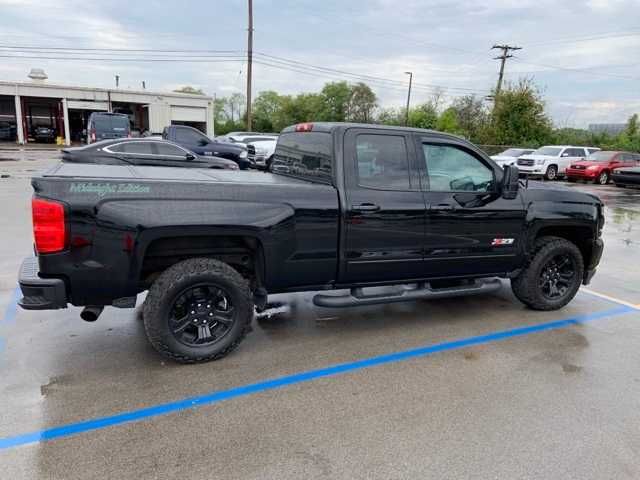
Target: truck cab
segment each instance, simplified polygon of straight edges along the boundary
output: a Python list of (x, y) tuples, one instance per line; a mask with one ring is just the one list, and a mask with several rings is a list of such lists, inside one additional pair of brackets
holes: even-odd
[(171, 125), (163, 129), (162, 138), (171, 141), (188, 149), (201, 156), (212, 156), (224, 158), (235, 161), (242, 170), (248, 169), (251, 165), (247, 157), (247, 150), (245, 145), (222, 142), (210, 138), (200, 131), (193, 127), (180, 125)]

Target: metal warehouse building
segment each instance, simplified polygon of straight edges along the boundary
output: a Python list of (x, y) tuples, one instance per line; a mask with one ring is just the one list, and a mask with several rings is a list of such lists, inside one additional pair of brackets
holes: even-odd
[(57, 136), (63, 138), (65, 144), (80, 141), (86, 132), (87, 119), (91, 112), (107, 111), (128, 114), (133, 133), (148, 131), (152, 133), (161, 133), (164, 127), (173, 124), (190, 125), (213, 137), (213, 99), (207, 96), (176, 93), (161, 93), (144, 90), (136, 91), (125, 89), (110, 89), (64, 86), (50, 84), (40, 78), (30, 82), (8, 82), (0, 81), (0, 125), (3, 129), (4, 135), (2, 139), (15, 141), (21, 145), (33, 140), (32, 133), (37, 126), (45, 126), (54, 128)]

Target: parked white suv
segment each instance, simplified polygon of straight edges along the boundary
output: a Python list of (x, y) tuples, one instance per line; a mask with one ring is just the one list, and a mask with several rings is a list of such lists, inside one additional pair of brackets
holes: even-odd
[(552, 181), (559, 176), (564, 176), (567, 167), (574, 162), (584, 160), (587, 156), (596, 151), (601, 149), (592, 147), (560, 146), (545, 146), (536, 150), (530, 154), (521, 156), (517, 161), (517, 166), (520, 173), (532, 176), (540, 176)]
[(493, 155), (490, 157), (495, 163), (504, 168), (504, 166), (509, 165), (516, 165), (517, 159), (523, 155), (531, 154), (535, 149), (519, 148), (510, 148), (496, 155)]

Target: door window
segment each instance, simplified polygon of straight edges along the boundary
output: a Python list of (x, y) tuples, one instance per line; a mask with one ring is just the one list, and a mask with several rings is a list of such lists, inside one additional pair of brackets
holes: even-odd
[(205, 140), (208, 144), (208, 141), (206, 137), (196, 131), (194, 131), (184, 128), (176, 128), (176, 141), (180, 143), (193, 144), (198, 144), (201, 140)]
[(154, 146), (155, 146), (159, 155), (164, 156), (173, 156), (180, 157), (184, 158), (186, 156), (186, 152), (182, 149), (176, 146), (171, 144), (158, 142), (154, 142)]
[(358, 134), (356, 141), (356, 153), (358, 180), (360, 187), (388, 190), (411, 190), (410, 174), (405, 136), (373, 134)]
[(131, 142), (120, 144), (121, 148), (120, 151), (124, 153), (133, 154), (142, 154), (149, 155), (153, 154), (151, 142), (140, 142), (135, 141)]
[(585, 154), (584, 149), (578, 148), (567, 148), (564, 152), (566, 155), (563, 154), (563, 156), (572, 157), (581, 157), (585, 156)]
[(462, 149), (451, 145), (439, 145), (422, 143), (426, 164), (428, 187), (430, 191), (469, 191), (486, 192), (493, 189), (494, 179), (494, 172), (478, 158)]

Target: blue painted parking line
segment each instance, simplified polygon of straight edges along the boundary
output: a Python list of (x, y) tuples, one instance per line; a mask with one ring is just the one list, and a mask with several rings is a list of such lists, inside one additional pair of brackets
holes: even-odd
[(18, 312), (17, 307), (18, 307), (17, 303), (20, 297), (21, 293), (20, 288), (16, 287), (12, 294), (3, 316), (0, 320), (4, 323), (10, 323), (14, 322)]
[(122, 413), (8, 437), (0, 438), (0, 449), (7, 449), (76, 435), (87, 432), (152, 418), (172, 413), (218, 403), (223, 401), (310, 381), (321, 378), (336, 376), (359, 370), (431, 355), (436, 353), (464, 348), (471, 346), (485, 344), (541, 332), (560, 329), (601, 319), (614, 317), (638, 310), (627, 306), (620, 306), (612, 309), (539, 324), (500, 331), (383, 355), (290, 375), (180, 400)]

